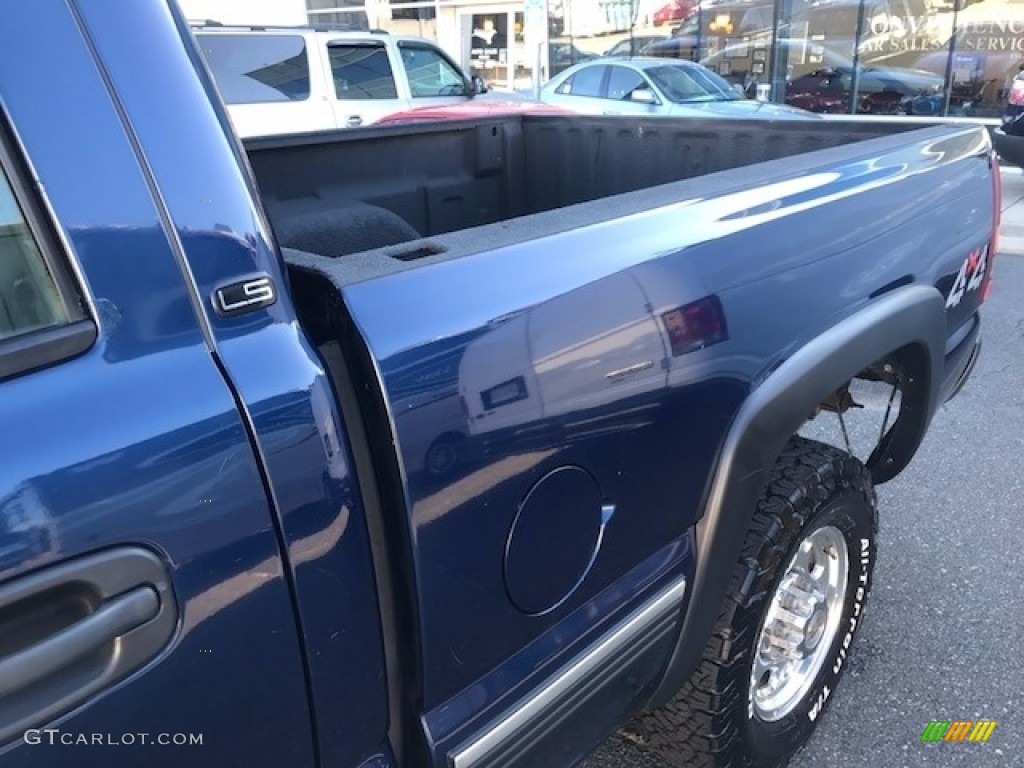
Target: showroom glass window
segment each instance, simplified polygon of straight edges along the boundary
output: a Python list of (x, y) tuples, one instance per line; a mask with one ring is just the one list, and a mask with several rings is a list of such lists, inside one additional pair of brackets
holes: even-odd
[[(1024, 67), (1024, 3), (1007, 0), (785, 0), (720, 0), (700, 6), (680, 0), (680, 10), (666, 17), (663, 2), (636, 2), (632, 18), (614, 3), (591, 0), (565, 0), (550, 6), (559, 23), (552, 30), (552, 40), (563, 46), (574, 46), (584, 55), (600, 55), (628, 37), (631, 25), (635, 36), (645, 35), (646, 53), (700, 61), (753, 97), (767, 98), (774, 64), (782, 76), (773, 98), (817, 112), (886, 115), (944, 115), (987, 118), (999, 117), (1015, 75)], [(773, 33), (777, 14), (783, 14), (788, 6), (788, 35), (778, 40)]]

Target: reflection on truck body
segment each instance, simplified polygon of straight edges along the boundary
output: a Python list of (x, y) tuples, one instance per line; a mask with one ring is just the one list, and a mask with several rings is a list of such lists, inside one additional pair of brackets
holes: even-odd
[[(683, 378), (681, 356), (728, 339), (723, 309), (717, 297), (706, 296), (683, 307), (657, 307), (639, 269), (618, 273), (504, 320), (466, 349), (459, 370), (459, 390), (465, 401), (470, 436), (487, 437), (511, 428), (521, 437), (525, 432), (560, 427), (567, 439), (574, 434), (591, 434), (601, 426), (584, 416), (588, 412), (670, 386)], [(631, 418), (640, 418), (643, 406), (629, 409)]]
[(395, 402), (393, 415), (397, 429), (402, 436), (402, 456), (407, 474), (426, 471), (430, 474), (443, 475), (450, 473), (461, 459), (459, 445), (468, 433), (465, 414), (459, 395), (457, 383), (461, 358), (468, 345), (481, 334), (476, 332), (438, 342), (426, 356), (419, 349), (412, 355), (399, 353), (386, 360), (382, 369), (389, 383), (390, 395)]

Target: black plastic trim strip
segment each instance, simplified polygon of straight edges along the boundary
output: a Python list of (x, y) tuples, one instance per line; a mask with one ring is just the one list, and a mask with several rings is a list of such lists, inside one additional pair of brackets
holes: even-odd
[(20, 212), (53, 281), (69, 322), (73, 324), (88, 317), (91, 311), (81, 278), (77, 273), (66, 242), (61, 236), (56, 219), (50, 207), (43, 188), (7, 115), (0, 104), (0, 166), (9, 183)]
[(402, 618), (414, 615), (410, 597), (403, 597), (401, 573), (396, 563), (403, 561), (395, 543), (400, 537), (391, 534), (385, 521), (384, 504), (378, 489), (380, 482), (356, 385), (352, 378), (342, 345), (337, 341), (330, 341), (318, 347), (333, 388), (348, 439), (360, 496), (363, 502), (372, 558), (384, 650), (389, 712), (388, 739), (399, 764), (403, 764), (410, 736), (406, 729), (412, 716), (406, 712), (410, 683), (417, 679), (414, 672), (415, 666), (401, 650), (400, 638), (414, 637), (414, 627)]
[(945, 397), (944, 402), (948, 402), (953, 399), (960, 393), (972, 374), (980, 355), (982, 346), (982, 340), (975, 329), (974, 333), (976, 337), (971, 346), (965, 362), (960, 369), (956, 379), (947, 396)]
[(64, 325), (30, 331), (0, 341), (0, 381), (67, 360), (88, 350), (98, 338), (97, 323), (91, 318), (91, 307), (78, 275), (36, 175), (6, 114), (0, 108), (0, 170), (7, 179), (26, 225), (53, 281), (68, 320)]
[(83, 353), (92, 347), (98, 335), (97, 328), (91, 320), (85, 319), (71, 324), (45, 329), (16, 336), (0, 342), (0, 381), (15, 376), (64, 361)]

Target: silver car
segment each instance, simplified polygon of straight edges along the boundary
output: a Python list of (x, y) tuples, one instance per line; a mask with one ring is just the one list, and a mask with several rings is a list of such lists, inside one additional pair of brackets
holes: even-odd
[(694, 62), (643, 57), (626, 60), (596, 60), (582, 63), (570, 68), (551, 79), (540, 91), (543, 102), (586, 114), (623, 115), (650, 115), (778, 119), (813, 119), (818, 117), (809, 112), (780, 104), (749, 100), (719, 75)]

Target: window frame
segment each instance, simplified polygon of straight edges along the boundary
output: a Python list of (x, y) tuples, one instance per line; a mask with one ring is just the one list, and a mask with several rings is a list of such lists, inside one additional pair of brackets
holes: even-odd
[[(583, 98), (607, 100), (607, 88), (611, 65), (607, 63), (602, 63), (593, 66), (578, 70), (562, 81), (554, 91), (560, 95), (576, 98)], [(603, 69), (600, 76), (598, 91), (597, 95), (581, 95), (572, 91), (572, 84), (578, 75), (585, 71), (598, 68)], [(569, 87), (569, 92), (565, 93), (562, 88)]]
[[(651, 81), (644, 73), (634, 68), (620, 64), (608, 64), (608, 72), (603, 87), (604, 98), (611, 101), (633, 103), (644, 103), (642, 102), (635, 102), (628, 96), (635, 91), (641, 89), (650, 90), (655, 98), (655, 104), (660, 104), (660, 94)], [(616, 69), (628, 72), (639, 78), (641, 85), (634, 88), (621, 98), (615, 98), (611, 96), (611, 92), (612, 78), (614, 77)]]
[[(396, 101), (402, 99), (399, 73), (396, 72), (394, 59), (389, 50), (386, 42), (375, 40), (348, 40), (339, 38), (326, 41), (326, 60), (330, 78), (330, 87), (334, 102), (345, 102), (349, 101), (372, 104), (389, 101)], [(334, 64), (330, 54), (333, 49), (369, 49), (382, 52), (389, 67), (390, 78), (394, 89), (394, 95), (378, 98), (355, 98), (339, 95), (338, 84)]]
[(69, 320), (62, 325), (28, 331), (0, 340), (0, 382), (72, 359), (92, 348), (99, 335), (93, 307), (64, 240), (60, 235), (52, 209), (38, 184), (28, 181), (36, 178), (23, 147), (10, 127), (6, 114), (0, 108), (0, 168), (10, 186), (12, 196), (19, 208), (25, 224), (52, 279), (57, 296)]
[[(232, 107), (251, 105), (261, 105), (302, 104), (312, 101), (315, 88), (313, 70), (316, 65), (311, 54), (310, 40), (302, 34), (287, 32), (227, 34), (193, 29), (193, 36), (199, 49), (203, 52), (204, 61), (225, 104)], [(265, 41), (272, 38), (281, 39), (298, 39), (301, 43), (301, 55), (305, 63), (307, 92), (303, 98), (293, 98), (275, 87), (251, 78), (250, 79), (285, 96), (284, 99), (268, 99), (237, 101), (229, 101), (220, 84), (214, 67), (205, 53), (204, 40), (214, 39), (257, 40)], [(248, 74), (241, 74), (241, 78), (248, 78)]]
[(459, 75), (464, 87), (464, 92), (461, 96), (469, 99), (474, 92), (471, 83), (462, 69), (441, 49), (428, 43), (409, 40), (398, 40), (397, 45), (398, 58), (402, 68), (402, 73), (409, 89), (410, 99), (444, 98), (458, 98), (460, 94), (444, 95), (430, 95), (418, 96), (413, 93), (411, 77), (405, 67), (405, 63), (401, 55), (403, 49), (425, 50), (437, 55), (443, 61), (449, 65), (455, 73)]

